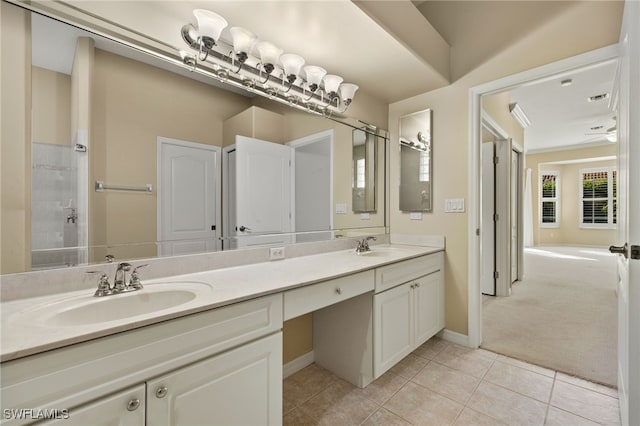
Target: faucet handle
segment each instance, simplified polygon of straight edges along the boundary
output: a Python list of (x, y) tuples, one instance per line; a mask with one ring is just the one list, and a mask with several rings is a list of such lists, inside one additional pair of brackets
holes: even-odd
[(139, 277), (138, 273), (138, 269), (140, 269), (149, 266), (148, 264), (143, 264), (134, 268), (132, 272), (131, 273), (130, 281), (128, 286), (131, 288), (136, 289), (141, 289), (144, 287), (143, 286)]
[(112, 291), (108, 278), (107, 274), (101, 271), (87, 271), (86, 274), (101, 274), (99, 280), (98, 287), (94, 294), (94, 296), (98, 297), (110, 295)]

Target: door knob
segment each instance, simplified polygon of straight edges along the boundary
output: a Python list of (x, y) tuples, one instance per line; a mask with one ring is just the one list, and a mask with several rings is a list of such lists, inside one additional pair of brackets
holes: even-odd
[(242, 232), (248, 231), (252, 230), (251, 229), (245, 226), (241, 226), (237, 229)]
[(156, 397), (162, 399), (160, 398), (164, 398), (167, 395), (168, 391), (167, 387), (163, 386), (156, 389)]
[(133, 399), (129, 401), (127, 405), (127, 410), (130, 411), (135, 411), (140, 405), (140, 400), (138, 399)]
[(624, 246), (617, 246), (611, 245), (608, 250), (612, 253), (618, 254), (622, 254), (625, 258), (628, 258), (628, 244), (626, 243), (625, 242)]

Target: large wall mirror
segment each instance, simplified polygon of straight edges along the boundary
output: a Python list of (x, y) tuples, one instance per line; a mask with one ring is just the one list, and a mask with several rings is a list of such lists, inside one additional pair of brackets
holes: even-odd
[(399, 207), (402, 212), (432, 212), (432, 191), (433, 185), (432, 174), (433, 152), (432, 129), (432, 109), (421, 111), (400, 117), (400, 172)]
[[(11, 194), (26, 199), (32, 213), (29, 229), (22, 235), (2, 235), (13, 240), (26, 259), (2, 256), (2, 273), (9, 273), (103, 262), (110, 254), (115, 261), (329, 239), (341, 235), (385, 232), (384, 162), (387, 140), (386, 132), (363, 127), (357, 120), (324, 118), (209, 80), (182, 67), (39, 14), (31, 13), (32, 55), (30, 59), (32, 120), (29, 170), (24, 171), (32, 185), (25, 193)], [(368, 169), (379, 171), (370, 177), (366, 204), (356, 205), (352, 188), (354, 144), (355, 140), (364, 142), (374, 154), (367, 154)], [(365, 221), (358, 212), (370, 212)]]

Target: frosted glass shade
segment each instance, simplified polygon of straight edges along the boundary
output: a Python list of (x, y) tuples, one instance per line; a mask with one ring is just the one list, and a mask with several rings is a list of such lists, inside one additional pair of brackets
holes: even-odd
[(307, 82), (310, 87), (315, 85), (316, 90), (321, 83), (323, 78), (326, 74), (326, 70), (318, 66), (310, 65), (304, 67)]
[(265, 41), (261, 41), (256, 44), (256, 48), (258, 49), (261, 60), (263, 64), (276, 65), (281, 54), (282, 54), (282, 50), (271, 43)]
[(343, 78), (339, 76), (335, 75), (325, 75), (323, 79), (325, 91), (328, 93), (334, 93), (338, 92), (338, 89), (343, 80)]
[(305, 60), (299, 55), (287, 53), (280, 56), (280, 61), (283, 67), (286, 76), (297, 76), (300, 72), (301, 69), (304, 64)]
[(342, 100), (344, 102), (348, 100), (352, 100), (354, 96), (356, 91), (358, 90), (359, 86), (356, 85), (351, 83), (344, 83), (340, 85), (339, 89), (340, 97)]
[(230, 31), (232, 38), (234, 50), (235, 53), (242, 53), (249, 54), (253, 46), (257, 42), (257, 37), (253, 33), (246, 29), (241, 27), (231, 27)]
[(208, 10), (202, 9), (196, 9), (192, 12), (196, 18), (198, 25), (198, 32), (200, 36), (210, 38), (217, 42), (223, 29), (228, 25), (226, 20), (221, 16)]

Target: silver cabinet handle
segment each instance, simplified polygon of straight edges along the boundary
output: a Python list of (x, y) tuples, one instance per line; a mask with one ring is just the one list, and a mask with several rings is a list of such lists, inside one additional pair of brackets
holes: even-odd
[(168, 391), (167, 387), (163, 386), (156, 389), (156, 397), (159, 398), (163, 398), (167, 395)]
[(344, 292), (343, 291), (340, 287), (337, 287), (336, 290), (335, 290), (338, 295), (340, 295)]
[(138, 399), (132, 399), (128, 402), (127, 406), (127, 410), (130, 411), (135, 411), (140, 405), (140, 400)]

